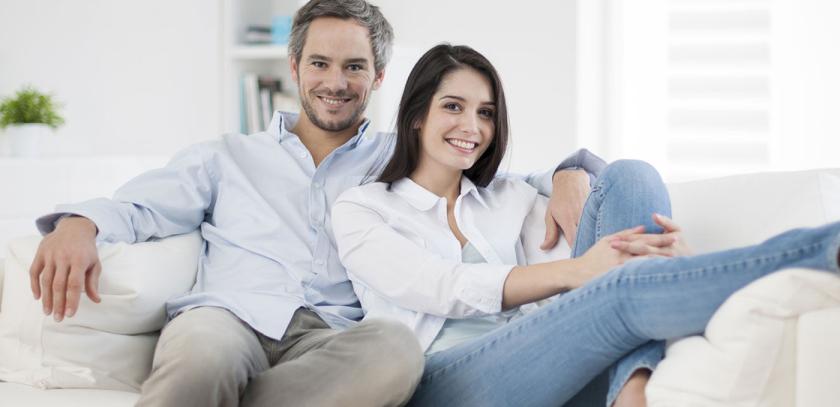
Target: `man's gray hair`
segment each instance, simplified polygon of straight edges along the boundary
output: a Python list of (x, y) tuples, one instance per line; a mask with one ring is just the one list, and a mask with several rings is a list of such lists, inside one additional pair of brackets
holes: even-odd
[(368, 29), (371, 47), (373, 52), (375, 69), (377, 73), (384, 69), (390, 58), (394, 34), (391, 26), (377, 7), (364, 0), (311, 0), (297, 11), (293, 21), (288, 48), (289, 55), (293, 56), (299, 65), (301, 61), (302, 52), (306, 39), (309, 26), (312, 21), (320, 17), (334, 17), (342, 19), (353, 19), (362, 26)]

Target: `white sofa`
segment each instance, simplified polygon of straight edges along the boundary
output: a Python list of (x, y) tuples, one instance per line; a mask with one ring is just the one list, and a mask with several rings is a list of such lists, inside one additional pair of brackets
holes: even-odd
[[(156, 330), (163, 323), (161, 301), (190, 285), (194, 276), (194, 257), (200, 245), (195, 234), (139, 245), (120, 245), (99, 249), (105, 267), (102, 287), (104, 303), (96, 306), (85, 301), (71, 324), (57, 325), (39, 315), (38, 304), (29, 296), (23, 262), (36, 250), (37, 238), (23, 238), (12, 241), (0, 301), (0, 376), (19, 383), (0, 382), (0, 405), (120, 406), (133, 404), (138, 397), (133, 389), (148, 371)], [(789, 270), (758, 281), (733, 295), (714, 317), (704, 336), (681, 339), (670, 344), (667, 357), (652, 378), (648, 393), (650, 406), (799, 406), (804, 407), (840, 404), (840, 295), (840, 278), (807, 270)], [(783, 230), (840, 220), (840, 169), (816, 171), (754, 174), (669, 185), (675, 220), (685, 228), (687, 240), (698, 253), (755, 243)], [(162, 292), (157, 292), (171, 277), (176, 281)], [(38, 387), (83, 387), (44, 390)], [(0, 263), (0, 283), (4, 271)]]

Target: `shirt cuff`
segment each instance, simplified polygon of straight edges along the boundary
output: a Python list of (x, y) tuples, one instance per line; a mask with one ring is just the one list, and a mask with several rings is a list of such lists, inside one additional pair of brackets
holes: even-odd
[(65, 217), (74, 215), (84, 217), (92, 221), (97, 228), (96, 243), (102, 243), (107, 242), (111, 243), (118, 242), (123, 242), (134, 243), (135, 239), (132, 233), (124, 231), (122, 233), (116, 232), (125, 229), (125, 227), (120, 228), (119, 226), (126, 223), (118, 212), (114, 210), (112, 202), (107, 199), (102, 198), (91, 200), (77, 204), (58, 205), (53, 213), (39, 217), (35, 222), (40, 234), (45, 235), (55, 230), (58, 222)]
[(494, 314), (502, 311), (502, 305), (504, 285), (507, 277), (514, 267), (510, 265), (489, 266), (485, 263), (479, 265), (463, 264), (464, 269), (460, 271), (464, 277), (460, 280), (462, 283), (457, 292), (461, 300), (467, 305), (484, 314)]

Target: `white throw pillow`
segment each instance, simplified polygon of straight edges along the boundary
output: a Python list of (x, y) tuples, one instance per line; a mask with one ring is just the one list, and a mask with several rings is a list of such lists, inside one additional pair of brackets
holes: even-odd
[[(707, 326), (705, 336), (694, 336), (672, 343), (667, 350), (666, 357), (657, 367), (646, 389), (649, 407), (791, 406), (796, 404), (796, 349), (797, 319), (806, 313), (840, 307), (840, 278), (829, 273), (803, 269), (791, 269), (769, 275), (752, 283), (732, 295), (716, 312)], [(836, 343), (840, 337), (826, 339)]]
[(41, 238), (30, 237), (14, 240), (9, 245), (9, 256), (6, 260), (0, 321), (0, 380), (31, 385), (43, 388), (92, 388), (137, 391), (150, 372), (153, 353), (159, 332), (166, 320), (164, 305), (167, 300), (190, 290), (194, 283), (202, 240), (198, 231), (157, 241), (134, 244), (109, 244), (98, 247), (103, 269), (99, 286), (102, 303), (92, 303), (84, 293), (76, 316), (58, 323), (43, 314), (41, 303), (32, 298), (29, 281), (29, 268)]

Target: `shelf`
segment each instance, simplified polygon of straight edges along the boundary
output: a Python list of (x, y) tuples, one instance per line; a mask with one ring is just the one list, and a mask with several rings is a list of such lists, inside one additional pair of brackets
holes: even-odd
[(286, 45), (281, 45), (267, 44), (265, 45), (237, 45), (231, 48), (229, 52), (229, 56), (234, 59), (242, 59), (246, 60), (251, 59), (286, 59), (288, 55)]

